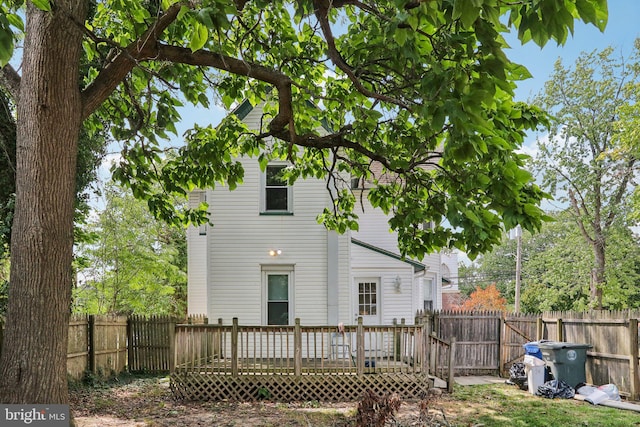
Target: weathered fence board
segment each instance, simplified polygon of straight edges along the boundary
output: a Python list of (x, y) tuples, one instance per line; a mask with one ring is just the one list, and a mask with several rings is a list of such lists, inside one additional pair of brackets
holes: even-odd
[[(207, 317), (197, 316), (188, 320), (192, 326), (183, 330), (174, 326), (172, 319), (160, 316), (145, 318), (132, 316), (128, 322), (125, 317), (72, 316), (69, 326), (68, 371), (71, 378), (79, 379), (86, 370), (108, 374), (121, 372), (128, 364), (131, 371), (164, 372), (173, 370), (174, 361), (183, 372), (187, 366), (198, 367), (197, 372), (247, 375), (260, 366), (269, 366), (272, 372), (290, 372), (294, 375), (320, 372), (324, 375), (335, 373), (363, 374), (371, 371), (371, 359), (387, 372), (411, 374), (407, 367), (443, 376), (449, 365), (453, 365), (456, 375), (492, 373), (505, 375), (512, 363), (520, 360), (524, 354), (523, 343), (543, 339), (590, 344), (594, 347), (587, 352), (587, 381), (597, 385), (608, 383), (616, 384), (622, 394), (636, 401), (640, 396), (638, 341), (639, 310), (626, 311), (550, 312), (539, 315), (511, 314), (495, 312), (434, 312), (418, 313), (414, 325), (399, 325), (375, 327), (348, 326), (340, 334), (331, 326), (303, 327), (241, 327), (237, 325), (208, 325)], [(455, 352), (448, 350), (449, 343), (455, 341)], [(175, 330), (182, 331), (174, 338)]]
[(88, 317), (85, 315), (72, 315), (69, 324), (69, 332), (67, 356), (67, 372), (69, 377), (75, 380), (80, 380), (87, 370), (89, 365), (89, 347), (88, 324)]
[(116, 375), (125, 370), (127, 363), (127, 317), (123, 316), (105, 315), (103, 316), (89, 315), (89, 347), (90, 351), (89, 364), (89, 368), (92, 373), (102, 376), (111, 376)]
[(475, 312), (441, 311), (434, 313), (432, 324), (438, 337), (447, 341), (455, 340), (456, 346), (454, 365), (456, 374), (461, 375), (495, 374), (499, 373), (501, 326), (503, 316), (501, 312)]
[(169, 316), (155, 316), (147, 317), (146, 316), (129, 316), (127, 333), (129, 353), (128, 362), (130, 372), (138, 372), (159, 373), (168, 372), (173, 369), (174, 357), (174, 346), (175, 342), (174, 337), (176, 320)]
[(543, 313), (542, 320), (543, 338), (553, 340), (589, 344), (593, 346), (587, 353), (587, 361), (586, 366), (587, 382), (598, 385), (612, 383), (618, 387), (621, 394), (636, 400), (640, 397), (640, 379), (638, 375), (638, 318), (640, 318), (640, 311), (627, 310), (623, 311), (597, 311), (580, 313), (570, 312), (553, 312)]
[[(126, 369), (127, 348), (126, 343), (126, 317), (102, 316), (91, 316), (75, 314), (70, 317), (67, 350), (67, 372), (70, 379), (80, 381), (87, 371), (97, 375), (106, 376), (117, 375)], [(2, 338), (2, 328), (0, 328), (0, 338)], [(2, 340), (0, 339), (0, 351)]]
[(508, 372), (513, 363), (521, 360), (525, 352), (523, 348), (523, 344), (537, 340), (537, 324), (538, 316), (526, 314), (507, 313), (503, 315), (502, 324), (502, 337), (500, 355), (500, 374), (503, 376), (508, 376)]
[(470, 312), (452, 311), (417, 313), (416, 322), (430, 326), (439, 339), (456, 341), (455, 373), (459, 375), (487, 373), (501, 373), (504, 377), (513, 363), (521, 360), (525, 353), (522, 344), (543, 339), (588, 344), (594, 346), (587, 353), (586, 373), (588, 382), (598, 385), (612, 383), (617, 385), (622, 395), (627, 396), (634, 400), (640, 399), (640, 388), (638, 344), (638, 328), (639, 310), (621, 311), (561, 312), (551, 312), (535, 315), (492, 312)]

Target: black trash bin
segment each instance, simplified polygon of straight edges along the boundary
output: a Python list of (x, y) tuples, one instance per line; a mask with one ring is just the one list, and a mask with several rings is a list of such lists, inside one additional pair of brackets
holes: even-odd
[(551, 341), (539, 343), (539, 347), (542, 353), (544, 361), (550, 368), (555, 379), (560, 380), (575, 388), (578, 384), (586, 382), (586, 377), (585, 366), (588, 349), (593, 347), (589, 344), (574, 343)]

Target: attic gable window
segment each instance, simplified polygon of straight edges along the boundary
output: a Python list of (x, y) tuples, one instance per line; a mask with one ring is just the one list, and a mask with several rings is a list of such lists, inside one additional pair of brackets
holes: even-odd
[(262, 204), (262, 214), (292, 214), (292, 187), (288, 185), (286, 181), (279, 175), (287, 165), (285, 164), (271, 164), (266, 167), (264, 175), (264, 182), (262, 194), (263, 203)]
[(364, 183), (362, 178), (358, 177), (352, 177), (351, 180), (351, 189), (355, 190), (360, 189), (364, 189)]

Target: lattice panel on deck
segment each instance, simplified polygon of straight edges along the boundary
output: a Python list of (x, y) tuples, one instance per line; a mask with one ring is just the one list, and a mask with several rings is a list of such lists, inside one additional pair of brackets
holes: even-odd
[(321, 375), (289, 376), (274, 376), (258, 375), (237, 377), (196, 373), (172, 373), (171, 378), (171, 389), (176, 399), (193, 400), (218, 400), (251, 401), (267, 398), (274, 401), (352, 401), (359, 400), (367, 389), (377, 393), (396, 392), (404, 399), (416, 399), (429, 389), (429, 379), (425, 376), (400, 374), (386, 375), (343, 375), (325, 376)]

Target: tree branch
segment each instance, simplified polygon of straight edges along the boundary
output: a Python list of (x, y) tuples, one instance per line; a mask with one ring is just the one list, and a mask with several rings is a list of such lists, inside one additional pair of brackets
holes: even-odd
[(611, 209), (605, 221), (605, 227), (609, 227), (613, 222), (616, 215), (616, 208), (621, 202), (623, 197), (627, 190), (627, 186), (633, 175), (632, 171), (637, 160), (635, 157), (628, 161), (623, 175), (623, 179), (612, 198), (610, 199), (609, 204)]
[[(191, 65), (211, 67), (238, 75), (249, 77), (274, 85), (278, 91), (279, 112), (269, 124), (270, 131), (276, 133), (284, 131), (293, 119), (292, 94), (292, 81), (286, 74), (257, 64), (205, 50), (200, 50), (193, 52), (189, 49), (181, 47), (158, 44), (153, 56), (155, 59)], [(293, 126), (289, 126), (288, 132), (294, 132)]]
[(573, 208), (576, 215), (576, 221), (582, 234), (586, 240), (592, 244), (595, 244), (595, 239), (590, 236), (587, 231), (583, 222), (580, 218), (581, 218), (580, 212), (580, 208), (573, 192), (573, 190), (569, 189), (568, 194), (570, 199), (570, 203)]
[(108, 64), (103, 68), (96, 78), (82, 93), (83, 101), (83, 120), (94, 112), (123, 80), (126, 76), (137, 64), (141, 60), (150, 58), (156, 47), (158, 37), (177, 17), (179, 12), (183, 6), (192, 7), (191, 3), (179, 2), (170, 6), (146, 32), (124, 49)]
[[(348, 76), (357, 90), (364, 95), (370, 98), (375, 99), (393, 104), (405, 109), (411, 110), (410, 105), (398, 99), (372, 91), (364, 87), (349, 65), (345, 62), (340, 53), (337, 49), (328, 18), (329, 7), (335, 7), (331, 1), (314, 0), (315, 14), (318, 20), (326, 42), (328, 50), (327, 54), (333, 63)], [(340, 2), (340, 4), (349, 2)]]

